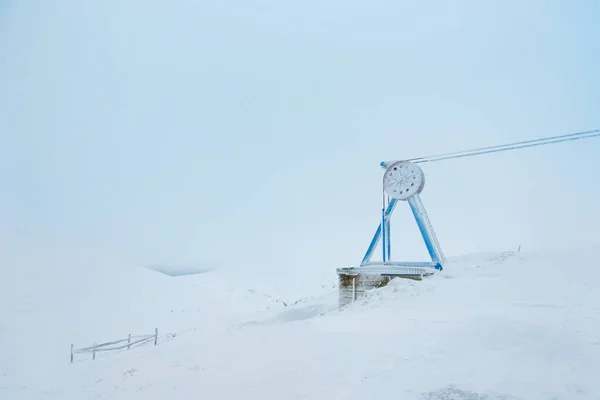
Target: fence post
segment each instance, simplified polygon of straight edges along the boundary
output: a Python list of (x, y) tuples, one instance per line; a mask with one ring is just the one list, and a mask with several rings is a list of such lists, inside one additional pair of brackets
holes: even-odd
[(155, 328), (154, 342), (154, 346), (158, 345), (157, 344), (158, 332), (158, 328)]
[(356, 298), (356, 287), (355, 282), (356, 278), (353, 278), (352, 291), (352, 301), (354, 302)]
[(70, 352), (70, 363), (73, 363), (74, 359), (74, 355), (73, 353), (74, 349), (74, 345), (72, 344), (71, 343)]
[(128, 341), (127, 350), (131, 349), (130, 348), (131, 338), (131, 333), (129, 333), (128, 337)]
[(96, 358), (96, 349), (97, 345), (98, 344), (94, 343), (93, 348), (93, 360), (97, 359)]
[(518, 250), (519, 254), (521, 250), (521, 245), (519, 245)]

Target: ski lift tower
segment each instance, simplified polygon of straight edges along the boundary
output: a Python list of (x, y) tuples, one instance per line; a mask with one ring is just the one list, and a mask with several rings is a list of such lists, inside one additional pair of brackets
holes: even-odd
[[(362, 296), (366, 290), (383, 286), (395, 277), (399, 277), (420, 280), (424, 277), (443, 269), (445, 258), (423, 204), (420, 197), (425, 181), (423, 170), (414, 163), (407, 161), (381, 162), (381, 167), (385, 169), (382, 185), (382, 201), (381, 220), (377, 229), (361, 262), (358, 267), (347, 267), (338, 269), (340, 297), (339, 298), (340, 306), (344, 306)], [(405, 202), (409, 205), (427, 249), (431, 260), (422, 262), (413, 262), (393, 261), (391, 255), (391, 216), (399, 202)], [(381, 242), (382, 261), (371, 261), (377, 246)]]
[[(339, 268), (337, 271), (340, 283), (340, 306), (344, 305), (363, 295), (364, 291), (387, 284), (394, 276), (420, 280), (424, 277), (444, 268), (445, 258), (428, 217), (420, 197), (425, 181), (423, 171), (415, 164), (461, 158), (534, 147), (555, 143), (563, 143), (587, 138), (600, 137), (600, 129), (591, 130), (535, 139), (441, 154), (401, 161), (381, 162), (381, 167), (385, 169), (382, 188), (383, 206), (381, 212), (381, 221), (362, 261), (358, 267)], [(391, 216), (398, 202), (407, 202), (413, 214), (432, 261), (420, 262), (409, 262), (393, 261), (391, 255), (391, 235), (390, 222)], [(382, 261), (372, 261), (372, 257), (380, 241)]]

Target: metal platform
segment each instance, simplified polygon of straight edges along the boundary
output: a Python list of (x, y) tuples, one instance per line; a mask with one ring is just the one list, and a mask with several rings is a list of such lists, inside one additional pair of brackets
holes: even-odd
[[(363, 297), (368, 290), (380, 288), (386, 286), (393, 278), (400, 278), (416, 280), (422, 280), (423, 278), (434, 274), (436, 270), (434, 264), (422, 263), (411, 263), (412, 265), (396, 265), (369, 263), (370, 265), (358, 267), (350, 267), (338, 268), (337, 272), (339, 279), (339, 307), (342, 307)], [(425, 266), (414, 266), (414, 265), (429, 264)]]
[(435, 273), (434, 265), (424, 265), (422, 266), (418, 265), (412, 266), (402, 265), (387, 265), (381, 263), (375, 264), (358, 267), (346, 267), (337, 269), (337, 275), (350, 275), (354, 276), (363, 275), (375, 275), (395, 277), (412, 276), (427, 276)]

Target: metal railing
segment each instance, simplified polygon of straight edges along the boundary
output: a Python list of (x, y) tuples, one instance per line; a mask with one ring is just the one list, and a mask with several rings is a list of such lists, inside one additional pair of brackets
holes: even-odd
[(92, 353), (92, 360), (96, 360), (96, 353), (103, 351), (111, 351), (125, 349), (129, 350), (133, 346), (148, 342), (152, 340), (154, 341), (154, 346), (156, 346), (158, 341), (158, 330), (156, 327), (154, 334), (133, 336), (129, 333), (128, 338), (99, 344), (95, 343), (91, 346), (80, 348), (74, 348), (74, 344), (71, 344), (70, 355), (70, 362), (73, 363), (75, 354)]

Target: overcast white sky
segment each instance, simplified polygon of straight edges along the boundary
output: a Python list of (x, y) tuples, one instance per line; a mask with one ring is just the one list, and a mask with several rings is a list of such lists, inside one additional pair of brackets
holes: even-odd
[[(305, 267), (331, 269), (360, 262), (380, 218), (382, 160), (406, 158), (591, 129), (600, 128), (600, 4), (596, 1), (338, 1), (116, 1), (0, 1), (0, 6), (0, 249), (15, 260), (61, 254), (79, 254), (83, 259), (102, 255), (141, 265), (154, 263), (265, 266), (286, 270)], [(424, 165), (427, 181), (422, 197), (445, 253), (450, 256), (479, 251), (587, 245), (599, 242), (600, 216), (598, 209), (600, 138), (585, 141)], [(427, 255), (407, 205), (401, 204), (393, 219), (394, 259), (419, 261)]]

